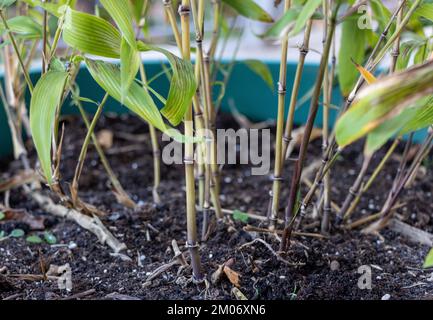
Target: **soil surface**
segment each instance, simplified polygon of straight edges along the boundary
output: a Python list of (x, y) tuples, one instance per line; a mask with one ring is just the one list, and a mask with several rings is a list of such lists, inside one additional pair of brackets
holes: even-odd
[[(250, 219), (245, 223), (229, 214), (223, 223), (215, 223), (207, 241), (201, 242), (200, 253), (209, 284), (208, 289), (192, 283), (190, 266), (182, 268), (176, 264), (149, 281), (149, 276), (158, 268), (172, 261), (174, 253), (171, 247), (172, 240), (176, 240), (187, 261), (189, 256), (185, 247), (186, 231), (183, 166), (163, 166), (160, 193), (163, 205), (155, 206), (152, 202), (153, 161), (147, 125), (131, 116), (116, 117), (108, 115), (99, 120), (97, 131), (110, 130), (114, 135), (114, 144), (106, 151), (109, 160), (125, 189), (140, 206), (137, 210), (128, 209), (117, 203), (108, 186), (107, 177), (94, 149), (90, 147), (80, 185), (80, 197), (107, 213), (102, 221), (118, 239), (126, 244), (127, 248), (121, 255), (114, 255), (109, 248), (99, 243), (94, 235), (72, 222), (50, 216), (19, 189), (11, 190), (9, 197), (10, 208), (23, 210), (43, 220), (45, 230), (33, 231), (24, 221), (0, 220), (0, 229), (6, 234), (19, 227), (27, 233), (24, 237), (3, 239), (0, 243), (0, 298), (7, 299), (234, 299), (233, 286), (224, 274), (217, 283), (211, 283), (211, 277), (220, 265), (233, 258), (230, 268), (240, 275), (240, 292), (250, 299), (433, 299), (433, 270), (423, 270), (422, 265), (429, 247), (411, 242), (388, 228), (382, 231), (381, 236), (363, 235), (358, 228), (350, 231), (332, 228), (330, 237), (325, 239), (302, 236), (295, 237), (285, 260), (299, 265), (291, 265), (277, 259), (273, 252), (259, 241), (240, 247), (256, 239), (262, 239), (277, 251), (279, 242), (275, 236), (243, 231), (246, 223), (266, 228), (266, 223)], [(221, 200), (223, 208), (264, 215), (269, 202), (269, 192), (272, 182), (268, 176), (252, 176), (249, 165), (232, 165), (223, 168), (221, 181), (222, 191)], [(432, 202), (433, 169), (428, 171), (431, 161), (425, 161), (426, 170), (421, 170), (415, 184), (404, 192), (401, 198), (402, 205), (396, 212), (397, 217), (406, 223), (433, 233)], [(356, 144), (345, 151), (332, 171), (332, 200), (340, 206), (355, 177), (362, 161), (362, 144)], [(86, 130), (78, 118), (65, 118), (65, 137), (61, 169), (63, 181), (71, 182), (79, 152)], [(384, 201), (399, 161), (394, 157), (361, 202), (351, 220), (377, 213)], [(51, 279), (43, 280), (40, 275), (52, 265), (62, 266), (69, 263), (72, 273), (72, 291), (59, 290), (57, 281)], [(55, 244), (32, 244), (25, 240), (27, 236), (36, 234), (43, 237), (44, 231), (52, 233), (58, 239)], [(1, 180), (8, 178), (20, 170), (20, 163), (0, 163)], [(311, 211), (303, 224), (303, 232), (320, 233)], [(321, 151), (321, 141), (314, 141), (309, 149), (308, 163), (318, 159)], [(286, 202), (292, 164), (287, 164), (282, 200)], [(358, 282), (369, 276), (371, 270), (371, 288), (359, 289)], [(236, 122), (226, 116), (218, 127), (237, 127)], [(384, 156), (379, 151), (371, 168)], [(35, 153), (31, 152), (31, 163), (35, 163)], [(5, 200), (5, 194), (0, 194), (0, 204)], [(199, 229), (203, 218), (199, 212)], [(397, 154), (402, 154), (400, 145)]]

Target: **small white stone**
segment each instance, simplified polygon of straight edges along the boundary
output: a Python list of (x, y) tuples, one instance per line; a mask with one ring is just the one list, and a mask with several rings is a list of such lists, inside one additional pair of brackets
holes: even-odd
[(381, 300), (388, 300), (392, 297), (391, 296), (390, 294), (384, 294), (386, 295), (382, 296)]
[(72, 250), (77, 248), (77, 244), (76, 243), (71, 241), (70, 243), (69, 241), (68, 247), (71, 251)]

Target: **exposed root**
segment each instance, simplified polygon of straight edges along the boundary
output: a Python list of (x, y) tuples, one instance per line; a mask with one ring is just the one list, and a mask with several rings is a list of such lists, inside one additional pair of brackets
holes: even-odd
[(289, 266), (301, 266), (305, 264), (301, 263), (294, 263), (287, 260), (283, 258), (276, 252), (273, 249), (270, 244), (269, 244), (265, 241), (263, 239), (257, 238), (250, 242), (246, 243), (239, 247), (240, 251), (241, 250), (246, 247), (250, 246), (258, 242), (264, 245), (277, 259), (279, 261)]
[(48, 197), (37, 191), (31, 191), (27, 186), (23, 186), (26, 193), (36, 201), (41, 208), (47, 212), (56, 216), (70, 220), (75, 222), (85, 229), (95, 234), (100, 242), (109, 246), (116, 253), (126, 249), (126, 245), (115, 238), (109, 230), (105, 227), (97, 216), (90, 217), (85, 215), (74, 209), (67, 208), (61, 205), (56, 204)]

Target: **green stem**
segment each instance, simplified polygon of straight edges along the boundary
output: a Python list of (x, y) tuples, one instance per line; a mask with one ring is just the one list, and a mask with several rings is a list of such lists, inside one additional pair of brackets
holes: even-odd
[[(196, 198), (194, 172), (194, 143), (186, 141), (184, 146), (185, 150), (184, 158), (185, 168), (186, 196), (187, 230), (187, 246), (190, 253), (194, 279), (199, 282), (203, 281), (203, 274), (201, 269), (201, 265), (199, 251), (199, 244), (197, 238), (197, 223), (195, 203)], [(179, 9), (179, 13), (181, 17), (182, 43), (182, 48), (183, 58), (189, 61), (191, 52), (190, 47), (190, 4), (189, 0), (182, 0), (181, 5)], [(187, 109), (184, 120), (185, 135), (190, 137), (194, 135), (193, 117), (192, 106)]]
[(280, 251), (284, 252), (288, 249), (288, 245), (290, 240), (289, 237), (292, 231), (291, 229), (293, 225), (292, 222), (298, 213), (294, 211), (296, 204), (300, 181), (304, 165), (306, 154), (319, 105), (319, 101), (326, 67), (327, 69), (330, 51), (333, 41), (336, 24), (336, 16), (340, 5), (337, 5), (330, 18), (327, 38), (324, 47), (324, 51), (322, 55), (316, 82), (311, 100), (310, 110), (304, 133), (302, 140), (298, 158), (296, 162), (295, 172), (293, 177), (290, 191), (288, 204), (286, 209), (284, 233), (280, 245)]
[[(270, 227), (274, 229), (276, 220), (278, 217), (279, 206), (282, 175), (283, 151), (283, 136), (284, 126), (285, 106), (287, 79), (287, 66), (288, 44), (288, 37), (289, 29), (282, 38), (281, 46), (280, 69), (279, 75), (278, 90), (277, 127), (276, 132), (275, 160), (274, 165), (273, 183), (272, 192), (272, 198)], [(284, 7), (284, 14), (290, 9), (291, 4), (291, 0), (285, 0)]]
[(76, 196), (78, 193), (78, 184), (81, 174), (86, 156), (89, 144), (93, 133), (100, 116), (102, 114), (103, 108), (107, 101), (109, 96), (107, 92), (102, 101), (98, 106), (97, 110), (93, 118), (87, 133), (81, 149), (73, 180), (72, 184), (72, 188), (75, 192)]
[(3, 10), (0, 10), (0, 16), (2, 20), (4, 26), (7, 32), (13, 47), (16, 55), (17, 55), (18, 60), (21, 67), (28, 87), (31, 94), (33, 93), (34, 87), (29, 75), (28, 71), (25, 66), (24, 62), (22, 58), (19, 50), (14, 36), (11, 30), (10, 29), (6, 19), (3, 13)]

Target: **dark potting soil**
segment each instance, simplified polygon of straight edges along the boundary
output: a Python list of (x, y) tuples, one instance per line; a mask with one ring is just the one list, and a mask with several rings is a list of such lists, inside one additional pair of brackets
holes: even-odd
[[(17, 299), (133, 299), (234, 299), (232, 291), (233, 286), (226, 277), (206, 289), (191, 282), (191, 267), (181, 268), (177, 264), (148, 282), (147, 277), (156, 269), (172, 260), (171, 242), (174, 238), (188, 261), (189, 257), (185, 247), (186, 231), (183, 166), (163, 166), (160, 195), (164, 205), (157, 207), (152, 204), (153, 163), (150, 142), (146, 125), (138, 119), (128, 116), (117, 117), (105, 116), (99, 122), (97, 131), (105, 129), (114, 133), (114, 144), (106, 153), (124, 188), (141, 207), (137, 210), (127, 209), (117, 203), (107, 184), (107, 177), (95, 151), (90, 147), (80, 185), (81, 198), (106, 212), (103, 222), (118, 239), (126, 244), (128, 249), (121, 255), (113, 255), (109, 248), (99, 243), (94, 235), (74, 223), (50, 216), (19, 189), (10, 191), (10, 207), (22, 209), (35, 216), (42, 217), (47, 231), (56, 236), (57, 244), (30, 244), (24, 237), (7, 239), (0, 242), (0, 298)], [(229, 216), (224, 223), (217, 224), (207, 241), (201, 243), (200, 250), (204, 270), (209, 281), (220, 265), (233, 258), (231, 268), (240, 275), (240, 291), (249, 299), (398, 299), (433, 299), (433, 270), (423, 270), (422, 265), (429, 248), (410, 241), (388, 229), (382, 230), (381, 237), (362, 234), (358, 229), (352, 231), (333, 229), (329, 238), (295, 237), (286, 259), (300, 265), (292, 266), (282, 262), (261, 242), (241, 247), (259, 237), (271, 245), (274, 251), (278, 249), (278, 238), (268, 235), (243, 232), (244, 223)], [(249, 165), (230, 165), (222, 169), (222, 207), (264, 215), (267, 207), (272, 183), (269, 176), (252, 176)], [(422, 170), (415, 184), (402, 195), (401, 200), (405, 205), (397, 210), (397, 216), (406, 223), (433, 233), (432, 200), (433, 170)], [(332, 200), (340, 206), (359, 169), (362, 159), (362, 144), (356, 144), (345, 151), (332, 171)], [(75, 118), (67, 118), (65, 122), (65, 137), (61, 170), (63, 181), (71, 182), (85, 130), (83, 124)], [(394, 158), (380, 175), (373, 187), (363, 198), (352, 220), (375, 213), (380, 209), (389, 189), (399, 161)], [(72, 271), (72, 292), (60, 290), (56, 281), (32, 278), (28, 275), (41, 275), (41, 261), (44, 266), (69, 264)], [(0, 222), (0, 229), (7, 234), (16, 227), (26, 231), (26, 236), (37, 233), (43, 238), (43, 231), (34, 232), (22, 221), (7, 220)], [(3, 163), (0, 168), (2, 180), (10, 177), (20, 169), (19, 163)], [(308, 164), (320, 157), (321, 141), (314, 141), (309, 149)], [(225, 115), (219, 127), (237, 127), (236, 122)], [(282, 205), (287, 199), (289, 179), (285, 179)], [(365, 288), (366, 281), (371, 270), (371, 288)], [(307, 217), (303, 226), (314, 225), (314, 221)], [(384, 153), (379, 152), (373, 161), (376, 165)], [(305, 232), (318, 233), (319, 227), (311, 227)], [(267, 227), (251, 219), (247, 223), (257, 226)], [(290, 178), (290, 162), (285, 177)], [(33, 165), (36, 157), (33, 151), (31, 157)], [(203, 218), (198, 213), (200, 225)], [(365, 286), (358, 287), (358, 281)]]

